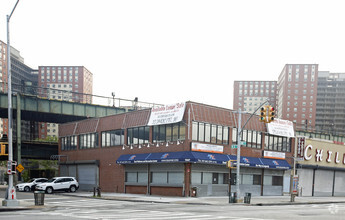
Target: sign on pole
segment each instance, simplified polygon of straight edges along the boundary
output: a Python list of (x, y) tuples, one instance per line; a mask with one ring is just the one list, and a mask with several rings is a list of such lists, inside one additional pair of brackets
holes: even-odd
[(20, 163), (16, 168), (20, 173), (24, 170), (24, 168)]
[(294, 131), (293, 124), (291, 121), (279, 119), (276, 119), (270, 123), (267, 123), (267, 129), (269, 133), (269, 134), (278, 136), (291, 137), (295, 137)]

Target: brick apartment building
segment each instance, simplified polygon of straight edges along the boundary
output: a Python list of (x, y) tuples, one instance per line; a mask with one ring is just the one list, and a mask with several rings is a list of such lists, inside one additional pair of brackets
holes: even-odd
[(283, 69), (278, 78), (278, 83), (277, 112), (278, 118), (284, 119), (292, 121), (296, 124), (297, 128), (301, 128), (306, 129), (315, 127), (316, 111), (316, 106), (318, 87), (318, 64), (286, 64)]
[[(79, 182), (81, 189), (90, 190), (97, 186), (101, 187), (102, 191), (128, 193), (137, 193), (155, 195), (184, 196), (193, 196), (191, 188), (196, 187), (198, 196), (228, 195), (229, 183), (229, 170), (225, 164), (229, 159), (234, 159), (238, 149), (231, 146), (237, 143), (237, 134), (238, 115), (231, 110), (193, 102), (167, 106), (163, 110), (159, 108), (141, 110), (100, 118), (96, 118), (63, 124), (59, 126), (60, 175), (76, 176)], [(240, 181), (241, 193), (250, 192), (254, 195), (280, 195), (289, 191), (290, 179), (290, 167), (294, 141), (288, 137), (276, 136), (267, 132), (266, 128), (264, 123), (259, 122), (258, 117), (254, 116), (244, 128), (241, 139), (245, 142), (241, 149), (241, 170)], [(174, 120), (168, 122), (164, 117), (151, 120), (156, 115), (169, 109), (184, 107), (172, 114)], [(234, 170), (231, 174), (231, 190), (234, 191), (236, 175)], [(242, 114), (242, 120), (246, 121), (251, 114)]]
[[(86, 103), (92, 103), (93, 81), (93, 74), (87, 69), (83, 66), (39, 66), (38, 75), (38, 86), (47, 89), (43, 89), (40, 95), (52, 99), (63, 100)], [(43, 139), (47, 137), (47, 136), (56, 137), (58, 136), (58, 125), (53, 123), (40, 123), (39, 137)]]
[[(342, 98), (342, 93), (345, 89), (345, 84), (341, 83), (343, 75), (340, 74), (338, 79), (332, 78), (333, 84), (332, 89), (329, 80), (334, 75), (324, 71), (323, 77), (321, 77), (321, 83), (318, 83), (319, 75), (318, 64), (286, 64), (280, 74), (277, 81), (234, 81), (234, 100), (233, 105), (234, 109), (240, 108), (245, 111), (252, 112), (266, 100), (269, 99), (270, 105), (274, 106), (276, 110), (277, 118), (291, 121), (296, 124), (296, 129), (301, 130), (326, 131), (338, 128), (345, 127), (340, 125), (339, 120), (337, 126), (332, 122), (328, 125), (324, 125), (326, 121), (334, 121), (334, 117), (330, 117), (332, 111), (328, 111), (327, 117), (325, 119), (326, 108), (332, 110), (325, 102), (329, 103), (329, 99), (324, 98), (329, 97), (331, 93), (337, 95), (331, 98), (332, 100), (336, 99), (337, 106), (342, 106), (345, 102), (345, 98)], [(331, 124), (334, 126), (331, 128)]]

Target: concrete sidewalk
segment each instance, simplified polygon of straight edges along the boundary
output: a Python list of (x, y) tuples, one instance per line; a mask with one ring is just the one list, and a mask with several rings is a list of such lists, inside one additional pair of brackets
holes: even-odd
[[(135, 194), (113, 193), (107, 193), (105, 192), (101, 193), (101, 197), (93, 197), (93, 192), (88, 192), (78, 191), (75, 193), (56, 193), (56, 195), (63, 196), (73, 196), (78, 197), (109, 200), (126, 201), (137, 202), (160, 203), (180, 204), (197, 205), (220, 205), (227, 206), (231, 205), (250, 206), (262, 206), (285, 205), (312, 204), (345, 203), (345, 197), (296, 197), (294, 202), (290, 202), (290, 196), (256, 196), (251, 198), (250, 204), (244, 203), (229, 203), (229, 196), (205, 197), (177, 197), (159, 196), (145, 195)], [(20, 206), (12, 207), (4, 207), (1, 202), (0, 212), (7, 211), (16, 211), (30, 209), (38, 209), (45, 208), (49, 207), (46, 202), (44, 206), (35, 206), (34, 201), (30, 201), (18, 200)]]
[(205, 197), (178, 197), (158, 196), (146, 195), (134, 194), (112, 193), (101, 193), (101, 197), (93, 197), (93, 192), (78, 192), (76, 193), (63, 193), (63, 195), (69, 196), (90, 197), (98, 199), (116, 200), (123, 201), (144, 202), (165, 203), (188, 204), (218, 205), (256, 205), (260, 206), (269, 205), (285, 205), (308, 204), (316, 204), (339, 203), (345, 203), (345, 197), (296, 197), (294, 202), (290, 202), (290, 196), (256, 196), (251, 198), (250, 204), (244, 203), (229, 203), (229, 196)]

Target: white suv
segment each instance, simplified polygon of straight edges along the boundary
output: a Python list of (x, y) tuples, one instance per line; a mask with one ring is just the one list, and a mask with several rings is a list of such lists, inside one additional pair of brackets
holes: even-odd
[(32, 190), (32, 191), (34, 190), (36, 185), (42, 183), (46, 182), (49, 180), (46, 178), (32, 178), (34, 179), (30, 179), (28, 182), (17, 184), (16, 187), (18, 191), (23, 191), (28, 192)]
[(79, 188), (79, 184), (75, 178), (73, 177), (55, 177), (51, 179), (44, 183), (36, 185), (36, 190), (44, 191), (49, 194), (53, 193), (54, 191), (58, 191), (62, 190), (67, 191), (74, 192)]

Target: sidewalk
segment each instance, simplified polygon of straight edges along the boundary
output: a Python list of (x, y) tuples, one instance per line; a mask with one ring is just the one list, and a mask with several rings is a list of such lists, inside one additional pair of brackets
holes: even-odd
[[(58, 193), (55, 195), (66, 196), (85, 197), (89, 198), (110, 200), (127, 201), (138, 202), (161, 203), (179, 204), (198, 205), (220, 205), (227, 206), (231, 205), (250, 206), (262, 206), (285, 205), (312, 204), (345, 203), (345, 197), (296, 197), (294, 202), (290, 202), (290, 196), (257, 196), (251, 198), (250, 204), (242, 203), (229, 203), (229, 196), (205, 197), (178, 197), (158, 196), (135, 194), (113, 193), (107, 193), (105, 192), (101, 193), (101, 197), (94, 197), (92, 192), (87, 192), (79, 191), (75, 193)], [(13, 207), (5, 207), (0, 204), (0, 212), (7, 211), (16, 211), (30, 209), (38, 209), (50, 207), (46, 204), (43, 206), (35, 206), (33, 201), (26, 201), (18, 199), (19, 206)], [(5, 198), (2, 198), (1, 201)]]
[[(135, 194), (111, 193), (101, 193), (101, 197), (95, 197), (93, 198), (99, 199), (114, 200), (125, 201), (142, 202), (165, 203), (186, 204), (219, 205), (255, 205), (259, 206), (270, 205), (285, 205), (308, 204), (316, 204), (339, 203), (345, 203), (345, 197), (296, 197), (294, 202), (290, 202), (290, 196), (257, 196), (251, 198), (250, 204), (242, 203), (229, 203), (229, 196), (205, 197), (178, 197), (158, 196)], [(69, 196), (90, 197), (94, 197), (93, 196), (93, 192), (79, 192), (75, 193), (63, 193), (63, 195)]]

